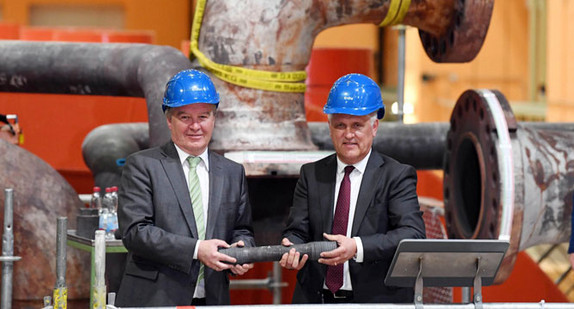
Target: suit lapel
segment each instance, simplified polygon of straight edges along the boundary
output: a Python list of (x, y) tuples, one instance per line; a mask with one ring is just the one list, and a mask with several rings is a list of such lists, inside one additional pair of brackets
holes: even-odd
[(198, 234), (194, 216), (192, 209), (189, 191), (182, 168), (177, 151), (173, 143), (170, 142), (161, 147), (166, 157), (160, 161), (166, 173), (168, 179), (175, 193), (175, 195), (191, 233), (196, 238)]
[(206, 235), (206, 239), (210, 239), (214, 237), (215, 229), (217, 221), (218, 214), (220, 213), (221, 199), (223, 195), (223, 189), (225, 176), (221, 168), (220, 158), (216, 155), (209, 151), (209, 158), (210, 162), (209, 167), (209, 186), (210, 184), (209, 192), (210, 192), (208, 209), (207, 224)]
[(365, 216), (367, 210), (376, 192), (376, 186), (384, 160), (379, 154), (372, 150), (371, 154), (367, 163), (361, 184), (358, 197), (352, 226), (351, 237), (357, 235), (359, 227)]
[(336, 155), (333, 155), (323, 162), (324, 166), (319, 167), (325, 172), (319, 173), (322, 177), (326, 177), (319, 181), (319, 191), (320, 197), (321, 217), (323, 229), (323, 232), (331, 234), (332, 230), (334, 201), (334, 197), (336, 177), (337, 165)]

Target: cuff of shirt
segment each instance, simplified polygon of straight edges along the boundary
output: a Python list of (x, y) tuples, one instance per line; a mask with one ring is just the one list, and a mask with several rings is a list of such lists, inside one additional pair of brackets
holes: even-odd
[(197, 240), (193, 255), (193, 259), (197, 259), (198, 257), (198, 253), (199, 247), (201, 240)]
[(354, 257), (352, 258), (358, 263), (362, 263), (364, 259), (364, 255), (362, 242), (360, 238), (361, 237), (353, 237), (354, 240), (355, 238), (356, 243), (357, 251)]

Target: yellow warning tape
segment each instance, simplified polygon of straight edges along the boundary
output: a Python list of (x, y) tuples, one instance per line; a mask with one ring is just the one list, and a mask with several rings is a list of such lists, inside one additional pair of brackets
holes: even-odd
[(395, 25), (401, 23), (406, 15), (408, 11), (410, 4), (411, 0), (391, 0), (390, 6), (386, 16), (379, 26), (384, 27), (390, 25)]
[(203, 16), (205, 8), (206, 0), (198, 0), (195, 11), (193, 20), (190, 47), (191, 52), (198, 60), (201, 65), (206, 68), (213, 74), (223, 80), (233, 84), (245, 87), (278, 92), (305, 92), (306, 88), (304, 81), (307, 76), (306, 71), (284, 72), (273, 72), (249, 69), (235, 66), (225, 65), (213, 62), (208, 58), (199, 50), (198, 45), (199, 35)]

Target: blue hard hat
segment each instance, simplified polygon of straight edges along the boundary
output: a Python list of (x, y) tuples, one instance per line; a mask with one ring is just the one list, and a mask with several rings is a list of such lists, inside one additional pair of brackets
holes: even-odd
[(323, 109), (325, 114), (346, 114), (360, 116), (367, 115), (377, 111), (377, 118), (382, 119), (385, 113), (385, 109), (381, 95), (380, 87), (370, 78), (362, 74), (352, 73), (339, 78), (334, 84), (331, 89), (326, 103)]
[(168, 82), (165, 89), (162, 107), (164, 112), (168, 108), (183, 106), (196, 103), (204, 103), (215, 104), (217, 108), (219, 101), (219, 96), (211, 79), (203, 72), (191, 69), (181, 71), (174, 75)]

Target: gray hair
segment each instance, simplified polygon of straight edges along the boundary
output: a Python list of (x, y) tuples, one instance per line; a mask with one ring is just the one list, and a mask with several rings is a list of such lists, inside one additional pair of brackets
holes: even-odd
[[(172, 116), (172, 112), (173, 108), (169, 107), (166, 107), (166, 109), (164, 113), (167, 118), (168, 118)], [(213, 105), (213, 108), (211, 112), (215, 117), (217, 113), (216, 112), (217, 108), (216, 105)]]
[[(376, 111), (370, 114), (369, 113), (370, 119), (369, 118), (371, 125), (374, 125), (375, 121), (378, 121), (378, 111)], [(334, 114), (327, 114), (329, 124), (331, 122), (332, 116)]]

